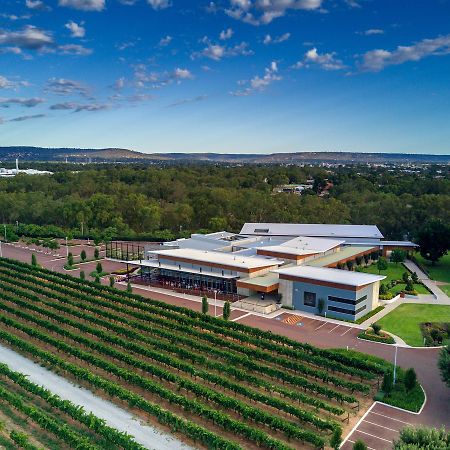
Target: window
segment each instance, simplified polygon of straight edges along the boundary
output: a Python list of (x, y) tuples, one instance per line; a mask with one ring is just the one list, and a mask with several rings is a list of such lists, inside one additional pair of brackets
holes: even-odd
[(334, 302), (346, 304), (351, 305), (356, 305), (366, 300), (367, 299), (367, 295), (364, 296), (356, 300), (349, 299), (338, 297), (332, 296), (328, 296), (328, 300)]
[(336, 307), (332, 306), (328, 306), (328, 310), (348, 315), (354, 316), (365, 310), (367, 306), (365, 305), (363, 305), (363, 306), (355, 311), (343, 308)]
[(269, 233), (269, 229), (254, 229), (254, 232), (257, 233)]
[(305, 306), (316, 307), (316, 294), (314, 293), (308, 292), (304, 292), (304, 304)]

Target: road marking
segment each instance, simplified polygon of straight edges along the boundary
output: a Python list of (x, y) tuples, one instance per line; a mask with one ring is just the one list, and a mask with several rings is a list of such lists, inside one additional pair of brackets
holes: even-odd
[(339, 323), (338, 325), (331, 329), (329, 332), (330, 333), (336, 329), (337, 328), (341, 326)]
[(343, 446), (350, 437), (357, 429), (361, 423), (367, 416), (371, 411), (376, 404), (376, 402), (374, 402), (354, 426), (350, 432), (347, 435), (339, 447), (340, 448)]
[(241, 316), (231, 320), (233, 322), (234, 322), (241, 319), (251, 315), (253, 314), (250, 312)]
[(362, 422), (366, 422), (368, 423), (379, 427), (384, 428), (391, 431), (398, 433), (400, 431), (387, 427), (383, 426), (373, 422), (367, 421), (369, 420), (365, 420)]
[(364, 434), (375, 438), (381, 440), (391, 443), (393, 441), (389, 440), (388, 440), (384, 438), (379, 437), (375, 435), (373, 435), (369, 433), (362, 431), (358, 429), (359, 430), (354, 430), (357, 432), (362, 433)]
[(328, 322), (324, 322), (318, 327), (314, 329), (317, 330), (328, 324)]
[(339, 336), (343, 336), (351, 330), (353, 329), (349, 327), (344, 333)]
[(393, 418), (389, 416), (372, 411), (372, 414), (375, 414), (389, 419), (403, 423), (407, 425), (411, 425), (413, 424), (397, 419)]

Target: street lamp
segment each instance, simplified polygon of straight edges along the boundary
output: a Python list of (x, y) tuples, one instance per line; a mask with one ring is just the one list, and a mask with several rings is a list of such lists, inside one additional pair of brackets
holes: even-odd
[(398, 346), (399, 345), (395, 344), (395, 349), (394, 364), (393, 381), (393, 385), (397, 384), (396, 383), (396, 376), (397, 356)]
[(215, 307), (215, 311), (214, 316), (217, 317), (217, 290), (214, 290), (214, 295)]
[(3, 258), (2, 249), (2, 242), (0, 239), (0, 258)]
[(68, 244), (68, 239), (66, 236), (65, 240), (66, 246), (66, 255), (68, 258), (69, 253)]
[(6, 243), (7, 241), (7, 233), (6, 224), (4, 224), (4, 237)]

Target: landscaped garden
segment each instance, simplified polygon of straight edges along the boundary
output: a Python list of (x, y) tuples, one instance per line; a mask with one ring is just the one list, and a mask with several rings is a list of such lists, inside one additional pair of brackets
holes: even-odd
[(281, 450), (338, 446), (342, 433), (352, 426), (359, 409), (368, 405), (385, 373), (385, 365), (349, 354), (338, 354), (257, 329), (141, 297), (136, 295), (10, 260), (0, 259), (0, 342), (51, 368), (68, 378), (124, 406), (128, 405), (144, 420), (160, 422), (165, 429), (171, 429), (202, 448), (209, 448), (234, 450), (259, 447)]
[(405, 341), (408, 345), (415, 346), (424, 346), (424, 337), (421, 330), (421, 324), (426, 323), (450, 323), (450, 306), (442, 305), (410, 304), (402, 304), (378, 321), (382, 329), (390, 332), (398, 336)]
[[(411, 274), (402, 263), (387, 262), (387, 268), (384, 270), (378, 270), (377, 262), (361, 269), (364, 273), (377, 274), (386, 276), (386, 279), (381, 282), (386, 286), (390, 286), (387, 290), (394, 296), (395, 296), (406, 289), (406, 284), (403, 279), (404, 273)], [(429, 294), (428, 289), (421, 283), (412, 283), (413, 289), (419, 294)]]

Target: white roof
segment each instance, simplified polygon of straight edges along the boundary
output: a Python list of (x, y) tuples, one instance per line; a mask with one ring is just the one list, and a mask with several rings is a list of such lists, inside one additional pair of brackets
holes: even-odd
[(277, 270), (280, 275), (287, 275), (295, 277), (304, 278), (320, 281), (335, 283), (353, 286), (361, 286), (373, 283), (385, 279), (387, 276), (383, 276), (351, 271), (336, 269), (318, 267), (304, 266), (296, 266)]
[(264, 236), (268, 235), (289, 236), (302, 236), (340, 238), (364, 238), (379, 239), (384, 237), (376, 226), (372, 225), (321, 224), (298, 224), (266, 223), (246, 223), (242, 228), (240, 234), (247, 235), (260, 235)]
[(278, 245), (270, 245), (258, 247), (262, 250), (275, 252), (296, 255), (304, 255), (322, 253), (326, 252), (344, 243), (346, 241), (332, 239), (308, 237), (296, 237), (298, 238), (291, 239)]
[(180, 258), (180, 260), (192, 260), (199, 263), (209, 263), (246, 269), (251, 269), (282, 265), (283, 261), (273, 258), (256, 257), (242, 256), (238, 254), (230, 252), (202, 251), (202, 250), (183, 248), (178, 249), (162, 250), (151, 251), (147, 253), (158, 255), (160, 259), (170, 255), (171, 258)]

